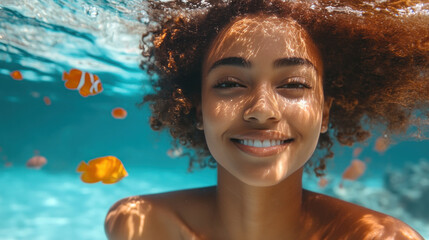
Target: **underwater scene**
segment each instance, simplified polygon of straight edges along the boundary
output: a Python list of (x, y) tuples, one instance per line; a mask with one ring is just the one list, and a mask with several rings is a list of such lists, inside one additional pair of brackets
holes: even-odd
[[(143, 96), (152, 90), (148, 76), (139, 66), (141, 59), (140, 41), (142, 33), (150, 23), (144, 0), (39, 0), (0, 0), (0, 240), (45, 240), (64, 239), (97, 240), (106, 239), (103, 222), (111, 205), (123, 197), (216, 185), (216, 170), (208, 167), (201, 169), (189, 168), (189, 159), (180, 147), (174, 148), (168, 131), (156, 132), (149, 127), (150, 107), (141, 104)], [(429, 142), (427, 129), (423, 132), (410, 129), (410, 133), (421, 137), (404, 139), (387, 136), (376, 130), (366, 142), (349, 146), (334, 145), (335, 157), (329, 161), (325, 177), (318, 178), (310, 171), (304, 175), (304, 188), (355, 203), (396, 217), (417, 230), (425, 239), (429, 239)], [(95, 163), (107, 168), (114, 166), (115, 170), (108, 176), (92, 173)]]

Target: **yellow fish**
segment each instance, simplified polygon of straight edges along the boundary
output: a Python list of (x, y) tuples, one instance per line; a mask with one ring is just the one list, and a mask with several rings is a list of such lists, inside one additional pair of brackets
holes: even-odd
[(77, 168), (77, 172), (82, 172), (81, 180), (86, 183), (95, 183), (100, 181), (105, 184), (112, 184), (117, 182), (128, 175), (128, 174), (123, 165), (121, 161), (117, 158), (113, 156), (106, 156), (90, 160), (87, 165), (83, 160)]

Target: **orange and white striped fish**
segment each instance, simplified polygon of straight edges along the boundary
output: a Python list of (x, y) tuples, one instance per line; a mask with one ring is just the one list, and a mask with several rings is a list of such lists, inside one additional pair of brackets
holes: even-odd
[(74, 89), (78, 90), (80, 94), (84, 97), (90, 96), (91, 95), (95, 95), (103, 91), (103, 88), (100, 80), (98, 76), (91, 73), (85, 72), (80, 71), (82, 70), (75, 69), (71, 69), (69, 74), (65, 70), (63, 74), (62, 80), (66, 81), (65, 83), (65, 87), (69, 89)]

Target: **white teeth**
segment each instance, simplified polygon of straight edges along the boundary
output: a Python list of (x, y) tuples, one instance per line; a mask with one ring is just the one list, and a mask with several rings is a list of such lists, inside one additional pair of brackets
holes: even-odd
[(270, 147), (280, 145), (284, 142), (281, 140), (258, 140), (246, 139), (242, 139), (244, 140), (239, 140), (239, 143), (245, 145), (255, 147)]
[(270, 140), (264, 140), (262, 144), (262, 147), (267, 147), (271, 146), (271, 144)]

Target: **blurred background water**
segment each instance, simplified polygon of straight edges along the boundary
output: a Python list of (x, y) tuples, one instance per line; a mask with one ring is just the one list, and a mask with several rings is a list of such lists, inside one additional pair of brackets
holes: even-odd
[[(139, 43), (141, 34), (149, 23), (145, 7), (141, 0), (96, 0), (92, 1), (74, 0), (0, 0), (0, 240), (41, 239), (104, 239), (103, 221), (109, 207), (119, 199), (128, 196), (212, 185), (216, 183), (216, 171), (212, 169), (197, 170), (188, 173), (188, 158), (173, 158), (167, 155), (171, 139), (166, 133), (153, 132), (148, 125), (149, 112), (147, 106), (137, 107), (143, 95), (149, 91), (147, 76), (139, 67)], [(399, 218), (418, 230), (425, 238), (429, 238), (429, 209), (419, 209), (427, 212), (426, 217), (411, 207), (423, 208), (429, 200), (429, 169), (426, 164), (429, 158), (429, 141), (402, 141), (389, 145), (385, 151), (374, 151), (375, 139), (382, 133), (374, 132), (374, 136), (367, 142), (352, 148), (335, 146), (335, 158), (330, 162), (327, 173), (328, 185), (322, 189), (318, 184), (319, 180), (311, 175), (305, 175), (304, 182), (306, 188), (354, 202)], [(86, 184), (80, 181), (76, 168), (80, 161), (86, 161), (105, 155), (115, 155), (121, 160), (130, 175), (114, 185)], [(84, 98), (76, 91), (65, 88), (62, 73), (74, 68), (96, 74), (101, 80), (104, 90), (100, 94)], [(352, 151), (358, 147), (364, 149), (358, 158), (366, 159), (368, 169), (363, 176), (356, 181), (348, 181), (340, 188), (341, 174), (353, 158)], [(37, 151), (49, 162), (39, 170), (26, 168), (25, 164)], [(129, 113), (125, 119), (114, 119), (111, 114), (112, 108), (123, 107)], [(14, 80), (9, 74), (18, 69), (24, 78), (20, 81)], [(50, 106), (44, 102), (45, 96), (51, 100)]]

